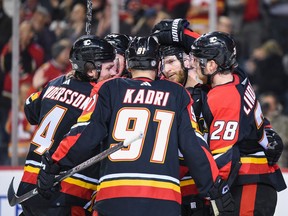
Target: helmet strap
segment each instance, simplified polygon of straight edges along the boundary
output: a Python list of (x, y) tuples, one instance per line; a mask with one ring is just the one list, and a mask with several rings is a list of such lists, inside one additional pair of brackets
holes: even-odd
[(211, 85), (213, 77), (218, 73), (222, 70), (219, 70), (219, 65), (217, 68), (212, 74), (205, 74), (205, 71), (204, 70), (207, 64), (208, 60), (206, 58), (205, 61), (204, 61), (200, 63), (201, 73), (205, 76), (207, 76), (207, 84), (210, 85)]
[(102, 69), (102, 65), (101, 62), (95, 62), (94, 65), (97, 73), (99, 73), (99, 77)]
[(164, 72), (164, 62), (163, 64), (164, 60), (164, 57), (161, 57), (160, 66), (160, 74), (157, 76), (161, 77), (159, 76), (162, 75), (166, 78), (167, 78)]

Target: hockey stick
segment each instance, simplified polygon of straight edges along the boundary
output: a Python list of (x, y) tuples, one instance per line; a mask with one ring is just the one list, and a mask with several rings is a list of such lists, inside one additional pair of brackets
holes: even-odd
[(89, 35), (90, 35), (91, 31), (91, 27), (92, 15), (92, 2), (91, 0), (87, 0), (87, 8), (86, 23), (86, 27), (85, 31), (86, 29), (86, 34)]
[[(55, 181), (54, 186), (64, 179), (71, 176), (76, 173), (102, 160), (111, 154), (115, 152), (123, 147), (126, 147), (137, 140), (142, 138), (144, 134), (140, 132), (136, 134), (130, 138), (128, 138), (122, 142), (120, 142), (114, 146), (87, 160), (73, 168), (61, 174), (55, 178)], [(23, 202), (38, 194), (38, 192), (37, 188), (34, 189), (20, 196), (16, 196), (13, 186), (14, 176), (8, 188), (8, 190), (7, 195), (10, 206), (14, 206)]]

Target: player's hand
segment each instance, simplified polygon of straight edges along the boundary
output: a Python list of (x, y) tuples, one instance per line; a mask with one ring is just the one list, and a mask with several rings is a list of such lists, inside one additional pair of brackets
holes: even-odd
[(180, 19), (165, 19), (156, 24), (152, 30), (152, 36), (156, 36), (160, 44), (171, 45), (175, 44), (177, 45), (182, 44), (183, 35), (184, 29), (188, 27), (189, 23), (186, 19), (182, 19), (178, 18)]
[(211, 205), (211, 211), (214, 213), (211, 215), (218, 216), (233, 216), (234, 214), (235, 207), (235, 203), (230, 191), (229, 187), (226, 181), (223, 180), (219, 177), (218, 176), (214, 184), (210, 190), (208, 194), (211, 200), (210, 199)]
[(39, 194), (46, 199), (50, 199), (54, 192), (60, 190), (60, 184), (58, 184), (54, 186), (55, 176), (55, 175), (59, 174), (60, 168), (57, 164), (53, 164), (52, 158), (48, 152), (45, 152), (43, 156), (42, 154), (42, 168), (39, 173), (38, 175), (37, 182), (37, 189)]
[(265, 154), (267, 158), (268, 162), (269, 165), (271, 166), (277, 163), (283, 151), (284, 145), (283, 147), (283, 142), (281, 138), (273, 129), (269, 128), (265, 128), (266, 135), (268, 139), (269, 142), (268, 147), (265, 151)]

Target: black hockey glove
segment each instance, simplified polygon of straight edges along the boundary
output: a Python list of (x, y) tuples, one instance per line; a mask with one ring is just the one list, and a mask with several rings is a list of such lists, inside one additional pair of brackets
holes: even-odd
[(171, 45), (175, 44), (178, 45), (182, 45), (183, 43), (183, 35), (184, 29), (188, 27), (189, 23), (186, 19), (182, 19), (178, 18), (180, 19), (165, 19), (156, 24), (152, 30), (152, 36), (156, 36), (160, 44)]
[(265, 154), (267, 158), (268, 162), (269, 165), (271, 166), (277, 163), (283, 151), (284, 146), (281, 138), (273, 129), (269, 128), (265, 128), (266, 135), (268, 139), (269, 142), (268, 147), (265, 151)]
[(212, 215), (217, 216), (233, 216), (234, 214), (235, 207), (235, 203), (230, 191), (228, 184), (223, 180), (219, 177), (218, 176), (214, 184), (208, 193), (208, 195), (210, 198)]
[(53, 193), (60, 190), (60, 184), (58, 184), (54, 186), (55, 176), (59, 174), (60, 169), (59, 165), (53, 163), (52, 159), (49, 153), (47, 152), (45, 152), (43, 156), (42, 154), (42, 168), (39, 173), (38, 175), (37, 182), (37, 189), (39, 194), (46, 199), (50, 199)]

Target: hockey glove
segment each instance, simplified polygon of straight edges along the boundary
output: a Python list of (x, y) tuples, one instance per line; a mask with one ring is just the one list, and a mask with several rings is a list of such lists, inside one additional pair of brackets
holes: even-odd
[(265, 151), (265, 154), (267, 158), (268, 162), (268, 163), (270, 166), (275, 165), (278, 161), (283, 151), (284, 146), (281, 138), (273, 129), (269, 128), (265, 128), (266, 135), (268, 139), (269, 142), (268, 147)]
[(60, 184), (58, 184), (54, 186), (55, 176), (55, 175), (59, 174), (60, 169), (59, 165), (53, 163), (52, 159), (49, 153), (47, 152), (45, 152), (43, 156), (42, 154), (42, 168), (39, 173), (38, 175), (37, 182), (37, 189), (39, 194), (46, 199), (50, 199), (53, 193), (60, 190)]
[(165, 19), (156, 24), (152, 30), (152, 36), (156, 36), (160, 44), (171, 45), (175, 44), (178, 45), (182, 45), (183, 43), (183, 35), (184, 29), (188, 27), (189, 26), (189, 22), (187, 20), (178, 18), (180, 19)]
[(228, 184), (218, 176), (214, 184), (208, 193), (208, 194), (210, 198), (211, 205), (211, 209), (213, 213), (212, 215), (217, 216), (233, 216), (234, 214), (235, 207), (235, 203), (230, 191)]

